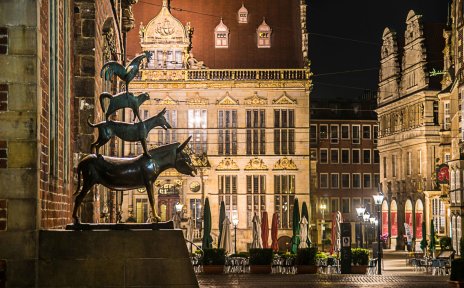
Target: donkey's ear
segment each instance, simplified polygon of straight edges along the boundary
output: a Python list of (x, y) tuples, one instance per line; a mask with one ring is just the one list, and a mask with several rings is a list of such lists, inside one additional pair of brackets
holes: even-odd
[(162, 111), (157, 114), (157, 116), (162, 116), (166, 113), (166, 109), (165, 107)]
[(176, 149), (177, 151), (178, 152), (183, 150), (186, 146), (192, 137), (193, 136), (189, 136), (187, 140), (183, 143)]

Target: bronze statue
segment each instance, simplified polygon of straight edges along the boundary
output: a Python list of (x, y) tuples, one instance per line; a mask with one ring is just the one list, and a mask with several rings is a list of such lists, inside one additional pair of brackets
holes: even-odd
[[(135, 189), (144, 187), (147, 191), (152, 213), (156, 221), (160, 220), (154, 205), (153, 190), (153, 184), (159, 175), (165, 170), (169, 168), (175, 168), (179, 173), (194, 176), (196, 172), (189, 155), (184, 150), (191, 138), (191, 136), (182, 144), (176, 143), (170, 144), (149, 150), (150, 158), (144, 155), (140, 155), (134, 158), (119, 158), (104, 156), (100, 157), (94, 154), (89, 155), (80, 161), (77, 168), (78, 180), (77, 188), (74, 195), (77, 195), (72, 216), (76, 225), (80, 223), (80, 219), (77, 215), (77, 211), (82, 201), (90, 189), (96, 184), (100, 184), (110, 189), (117, 190), (124, 190)], [(80, 189), (80, 185), (81, 175), (83, 180), (82, 189)]]
[[(135, 97), (133, 93), (127, 92), (122, 92), (114, 96), (108, 92), (104, 92), (100, 94), (100, 103), (102, 111), (105, 113), (105, 118), (107, 122), (109, 117), (109, 116), (117, 110), (125, 108), (129, 108), (133, 111), (134, 117), (133, 122), (137, 117), (141, 123), (142, 120), (139, 114), (139, 106), (144, 102), (149, 99), (148, 93), (143, 93)], [(105, 98), (110, 100), (106, 113), (105, 111), (104, 102), (103, 102)]]
[(96, 154), (99, 155), (99, 148), (105, 144), (115, 135), (125, 141), (132, 142), (140, 141), (146, 156), (150, 157), (147, 148), (146, 139), (150, 130), (158, 126), (163, 128), (166, 130), (171, 127), (164, 116), (166, 109), (164, 108), (160, 113), (144, 121), (135, 123), (128, 123), (116, 121), (106, 121), (95, 124), (92, 124), (88, 117), (87, 121), (89, 126), (96, 128), (98, 128), (98, 137), (96, 141), (91, 144), (91, 149), (96, 148)]
[(115, 73), (121, 80), (125, 81), (126, 88), (126, 92), (128, 92), (128, 85), (139, 72), (139, 66), (144, 58), (148, 58), (148, 52), (144, 52), (143, 54), (137, 56), (125, 67), (115, 61), (110, 61), (104, 64), (101, 70), (101, 77), (106, 80), (110, 80)]

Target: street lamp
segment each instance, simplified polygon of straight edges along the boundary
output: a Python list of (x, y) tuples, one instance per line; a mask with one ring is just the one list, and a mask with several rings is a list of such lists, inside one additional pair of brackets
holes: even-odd
[(370, 216), (369, 212), (366, 211), (363, 215), (363, 220), (365, 224), (364, 227), (364, 235), (366, 246), (367, 247), (368, 247), (367, 230), (367, 224), (369, 221)]
[(237, 249), (236, 245), (237, 241), (237, 226), (239, 222), (238, 216), (236, 211), (235, 213), (234, 211), (232, 218), (232, 223), (234, 226), (234, 250), (236, 255), (237, 253)]
[(378, 212), (378, 222), (379, 220), (378, 228), (377, 233), (378, 231), (378, 240), (377, 238), (378, 244), (378, 252), (377, 250), (378, 258), (378, 275), (381, 275), (381, 246), (380, 242), (381, 232), (381, 207), (384, 197), (384, 196), (381, 190), (380, 189), (380, 183), (379, 185), (379, 191), (378, 195), (373, 195), (374, 200), (374, 204), (377, 206)]
[[(360, 229), (359, 227), (360, 233), (359, 231), (360, 238), (359, 245), (362, 249), (363, 244), (362, 235), (362, 226), (363, 216), (366, 209), (362, 206), (363, 207), (358, 207), (356, 208), (356, 212), (360, 222), (359, 225)], [(356, 238), (358, 238), (357, 236)]]

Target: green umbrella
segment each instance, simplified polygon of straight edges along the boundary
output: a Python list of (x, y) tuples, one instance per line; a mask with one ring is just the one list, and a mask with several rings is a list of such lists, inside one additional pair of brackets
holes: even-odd
[(204, 225), (203, 230), (202, 249), (208, 248), (212, 248), (212, 238), (210, 234), (211, 232), (211, 214), (209, 202), (208, 197), (207, 199), (206, 197), (204, 206), (203, 225)]
[(300, 215), (298, 199), (295, 197), (294, 201), (293, 210), (293, 224), (292, 222), (293, 228), (292, 247), (291, 249), (292, 253), (296, 253), (299, 245), (300, 224), (299, 226), (300, 219)]
[(423, 252), (425, 252), (425, 251), (427, 247), (426, 230), (426, 223), (424, 222), (422, 222), (422, 241), (420, 243), (420, 247)]
[(435, 238), (435, 232), (433, 220), (431, 220), (431, 224), (430, 239), (430, 244), (429, 249), (433, 256), (433, 254), (435, 250), (436, 243)]
[[(311, 245), (311, 241), (309, 235), (309, 222), (310, 222), (308, 210), (306, 202), (304, 201), (302, 205), (302, 207), (301, 218), (306, 217), (306, 218), (308, 222), (308, 239), (307, 237), (306, 242), (309, 248)], [(301, 238), (300, 241), (302, 240)]]
[(225, 217), (225, 206), (224, 201), (221, 201), (220, 206), (219, 223), (219, 234), (218, 243), (221, 243), (222, 233), (223, 221), (224, 223)]

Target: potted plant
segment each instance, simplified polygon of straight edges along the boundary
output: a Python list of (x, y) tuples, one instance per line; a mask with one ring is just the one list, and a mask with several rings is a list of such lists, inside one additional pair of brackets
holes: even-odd
[(316, 261), (317, 247), (312, 247), (308, 248), (298, 249), (295, 261), (295, 263), (297, 266), (297, 273), (300, 274), (315, 274), (317, 271)]
[(256, 274), (267, 274), (271, 273), (271, 266), (273, 259), (273, 250), (270, 248), (252, 248), (249, 252), (250, 257), (249, 261), (250, 265), (250, 272)]
[[(449, 281), (450, 287), (460, 287), (460, 288), (464, 287), (464, 258), (459, 258), (461, 259), (456, 259), (452, 260), (451, 264), (451, 268), (450, 279)], [(460, 243), (460, 253), (461, 257), (463, 257), (464, 249), (464, 238), (461, 238)]]
[(369, 251), (368, 249), (360, 248), (353, 248), (351, 249), (352, 253), (352, 260), (351, 273), (354, 274), (366, 274), (367, 272), (369, 257)]
[(219, 274), (223, 273), (225, 261), (225, 251), (224, 249), (212, 248), (205, 248), (203, 251), (203, 261), (202, 259), (203, 267), (203, 272), (207, 274)]

